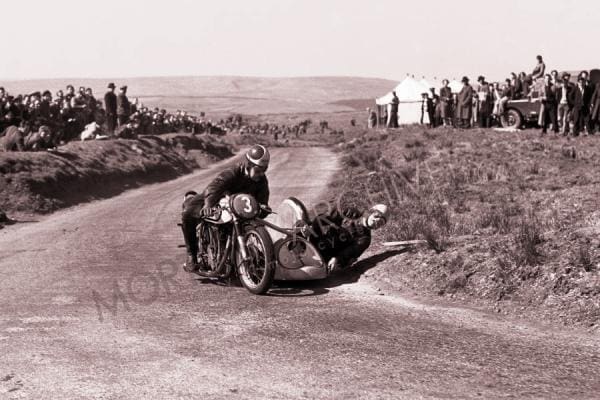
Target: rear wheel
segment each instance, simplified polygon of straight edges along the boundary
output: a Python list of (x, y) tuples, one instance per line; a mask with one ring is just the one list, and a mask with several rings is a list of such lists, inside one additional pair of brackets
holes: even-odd
[(505, 113), (501, 118), (501, 123), (504, 128), (520, 129), (523, 121), (521, 114), (517, 110), (513, 109), (508, 109)]
[(275, 270), (275, 265), (273, 249), (273, 244), (270, 236), (264, 227), (261, 226), (257, 227), (249, 227), (246, 231), (244, 236), (249, 260), (243, 261), (239, 249), (236, 253), (236, 259), (238, 275), (241, 283), (247, 290), (254, 294), (265, 294), (270, 288), (273, 281)]

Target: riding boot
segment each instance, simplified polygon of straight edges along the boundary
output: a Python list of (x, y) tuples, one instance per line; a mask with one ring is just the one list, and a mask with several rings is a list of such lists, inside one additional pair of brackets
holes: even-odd
[(184, 265), (184, 269), (188, 272), (195, 272), (198, 268), (197, 254), (198, 252), (198, 240), (196, 232), (197, 220), (190, 218), (182, 218), (182, 229), (185, 243), (187, 251), (187, 260)]

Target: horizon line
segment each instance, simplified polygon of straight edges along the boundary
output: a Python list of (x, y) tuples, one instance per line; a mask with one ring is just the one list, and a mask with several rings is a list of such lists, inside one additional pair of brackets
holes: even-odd
[(175, 78), (236, 78), (259, 79), (311, 79), (334, 78), (376, 79), (391, 81), (401, 81), (401, 79), (386, 78), (370, 76), (344, 75), (309, 75), (287, 76), (267, 76), (245, 75), (150, 75), (146, 76), (133, 76), (111, 77), (67, 77), (46, 77), (24, 78), (4, 78), (0, 79), (0, 82), (21, 82), (38, 81), (61, 80), (114, 80), (137, 79)]

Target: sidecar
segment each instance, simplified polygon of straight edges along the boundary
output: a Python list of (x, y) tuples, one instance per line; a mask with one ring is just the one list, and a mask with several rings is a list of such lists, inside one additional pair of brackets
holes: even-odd
[(310, 222), (307, 211), (303, 203), (294, 197), (285, 199), (274, 213), (267, 218), (268, 222), (282, 228), (293, 231), (293, 233), (286, 233), (267, 227), (274, 244), (274, 252), (277, 265), (274, 280), (316, 280), (326, 278), (329, 273), (327, 266), (316, 247), (304, 235), (294, 228), (302, 225), (307, 226)]

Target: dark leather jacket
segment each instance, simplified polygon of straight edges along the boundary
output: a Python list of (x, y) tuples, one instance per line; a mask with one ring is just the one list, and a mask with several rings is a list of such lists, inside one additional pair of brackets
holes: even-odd
[(333, 257), (337, 257), (339, 262), (346, 267), (352, 259), (356, 259), (368, 248), (371, 242), (371, 231), (362, 225), (361, 220), (361, 214), (355, 207), (348, 207), (343, 209), (341, 213), (332, 205), (332, 212), (317, 215), (313, 220), (310, 227), (309, 240), (319, 251), (324, 261), (327, 262)]
[(268, 205), (269, 193), (268, 179), (264, 176), (258, 181), (253, 181), (245, 172), (245, 164), (241, 163), (237, 165), (223, 170), (205, 189), (202, 194), (205, 200), (205, 206), (211, 207), (215, 206), (222, 197), (226, 195), (230, 195), (240, 193), (247, 193), (253, 195), (259, 204)]

